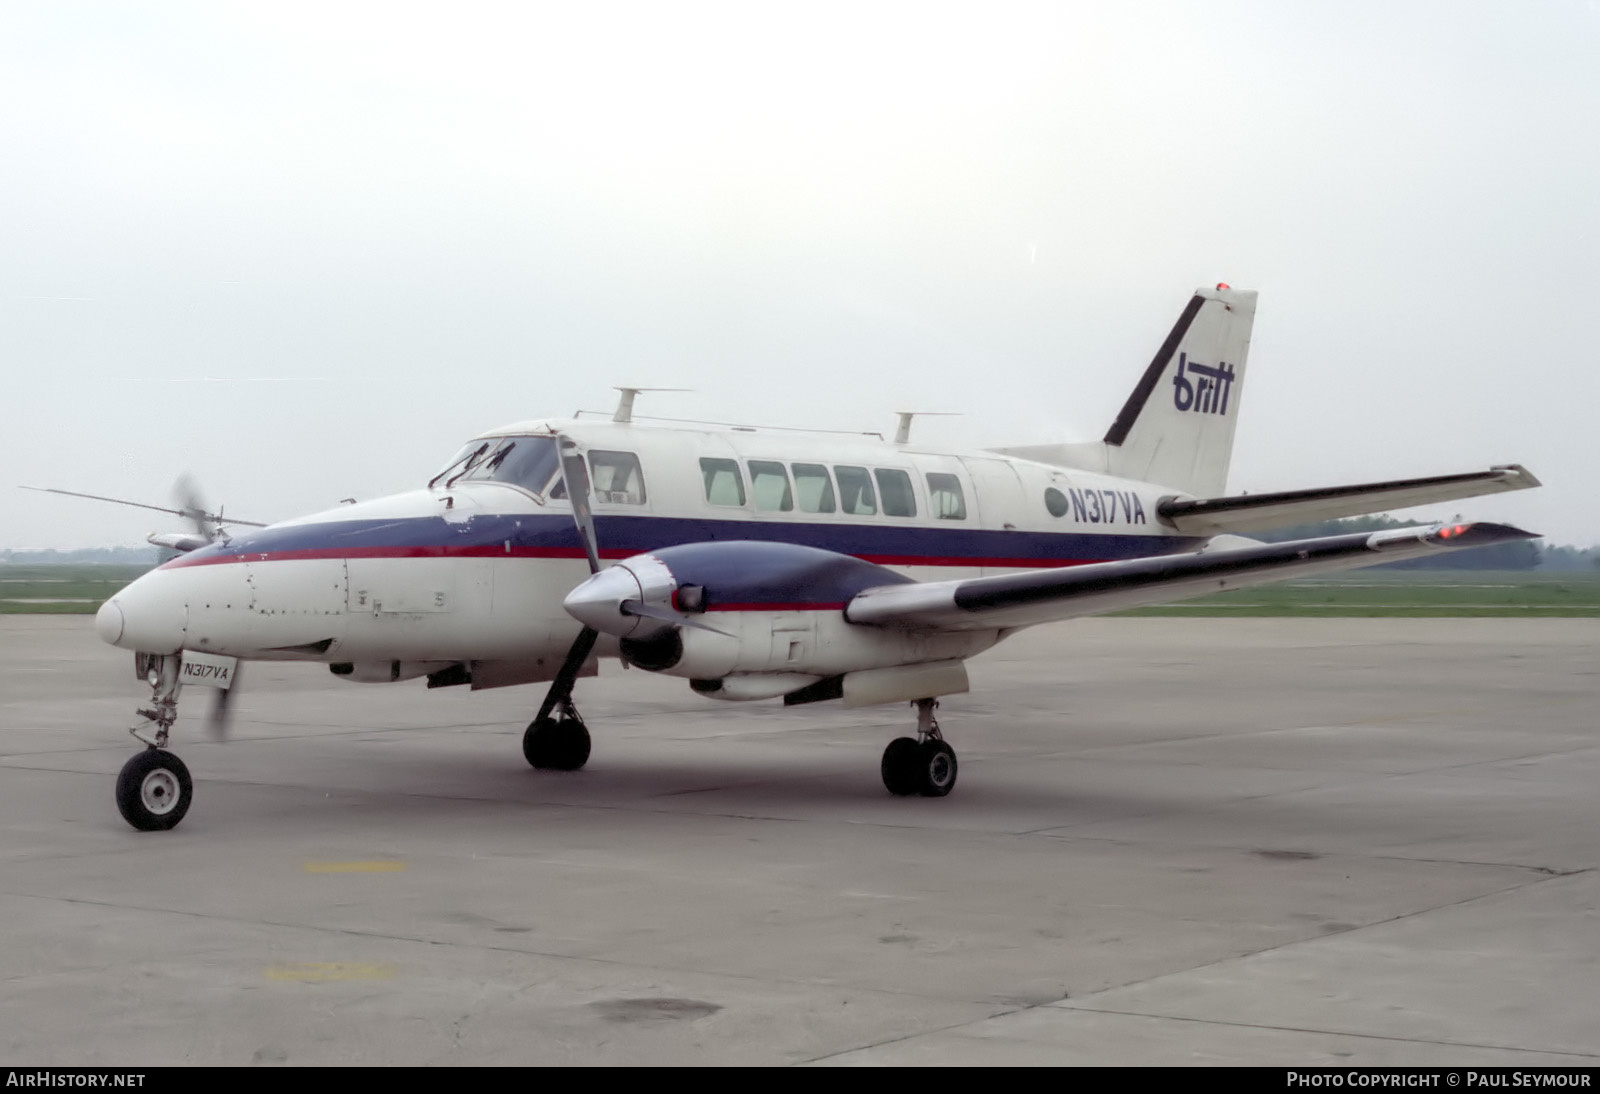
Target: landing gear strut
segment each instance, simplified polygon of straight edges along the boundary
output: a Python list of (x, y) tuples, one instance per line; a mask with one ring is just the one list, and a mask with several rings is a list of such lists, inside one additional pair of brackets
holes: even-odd
[(153, 690), (151, 707), (137, 711), (145, 721), (130, 729), (131, 734), (146, 744), (147, 748), (130, 759), (119, 773), (116, 786), (116, 801), (122, 816), (134, 828), (144, 831), (166, 830), (175, 827), (187, 813), (192, 800), (192, 780), (186, 767), (178, 757), (164, 749), (176, 716), (180, 655), (172, 654), (146, 658), (148, 680)]
[(918, 712), (917, 738), (903, 737), (892, 740), (885, 750), (881, 764), (881, 773), (885, 786), (893, 794), (903, 796), (915, 794), (932, 797), (946, 796), (955, 785), (958, 766), (955, 752), (943, 739), (934, 715), (938, 702), (930, 698), (915, 701)]
[(583, 767), (590, 755), (591, 740), (585, 725), (572, 701), (572, 692), (578, 673), (593, 647), (598, 633), (585, 627), (575, 642), (549, 690), (534, 721), (525, 730), (523, 741), (524, 756), (533, 768), (572, 771)]

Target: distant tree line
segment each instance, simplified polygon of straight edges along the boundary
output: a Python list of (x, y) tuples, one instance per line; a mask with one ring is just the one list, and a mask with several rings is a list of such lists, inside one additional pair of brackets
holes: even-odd
[[(1378, 569), (1479, 570), (1519, 570), (1592, 571), (1600, 569), (1600, 547), (1584, 548), (1546, 545), (1534, 540), (1519, 541), (1386, 564)], [(1428, 522), (1404, 521), (1379, 515), (1314, 522), (1257, 534), (1257, 538), (1275, 541), (1426, 526)]]

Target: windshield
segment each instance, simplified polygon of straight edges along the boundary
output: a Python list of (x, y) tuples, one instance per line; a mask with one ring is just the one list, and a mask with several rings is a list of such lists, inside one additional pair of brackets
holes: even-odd
[(542, 493), (559, 466), (559, 458), (554, 437), (505, 437), (470, 443), (428, 484), (449, 487), (460, 481), (494, 481), (516, 485), (536, 494)]

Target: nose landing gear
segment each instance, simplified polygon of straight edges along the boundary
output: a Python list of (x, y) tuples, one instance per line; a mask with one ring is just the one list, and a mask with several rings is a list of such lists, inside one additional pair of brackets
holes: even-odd
[(137, 711), (145, 721), (130, 729), (130, 733), (149, 747), (128, 760), (119, 774), (116, 785), (116, 801), (122, 816), (134, 828), (143, 831), (167, 830), (176, 826), (186, 814), (192, 799), (192, 780), (186, 766), (177, 756), (165, 750), (170, 730), (176, 718), (181, 654), (140, 657), (139, 663), (153, 691), (151, 706)]
[(884, 752), (880, 769), (884, 784), (891, 793), (900, 796), (918, 795), (937, 797), (948, 795), (956, 783), (958, 766), (955, 752), (943, 739), (933, 712), (938, 705), (937, 699), (916, 700), (918, 712), (917, 738), (903, 737), (891, 741)]
[(585, 725), (572, 701), (572, 693), (578, 674), (593, 648), (598, 633), (586, 626), (575, 641), (544, 699), (534, 721), (527, 727), (523, 740), (524, 755), (529, 764), (538, 769), (572, 771), (582, 768), (590, 757), (591, 739)]

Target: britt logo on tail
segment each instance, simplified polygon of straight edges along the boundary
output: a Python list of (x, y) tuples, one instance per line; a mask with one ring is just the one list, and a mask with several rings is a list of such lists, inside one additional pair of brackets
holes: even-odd
[[(1187, 353), (1180, 353), (1177, 371), (1173, 378), (1174, 392), (1174, 404), (1177, 410), (1226, 415), (1228, 400), (1234, 378), (1233, 366), (1225, 362), (1210, 367), (1187, 359)], [(1186, 371), (1197, 376), (1192, 382), (1186, 375)]]

